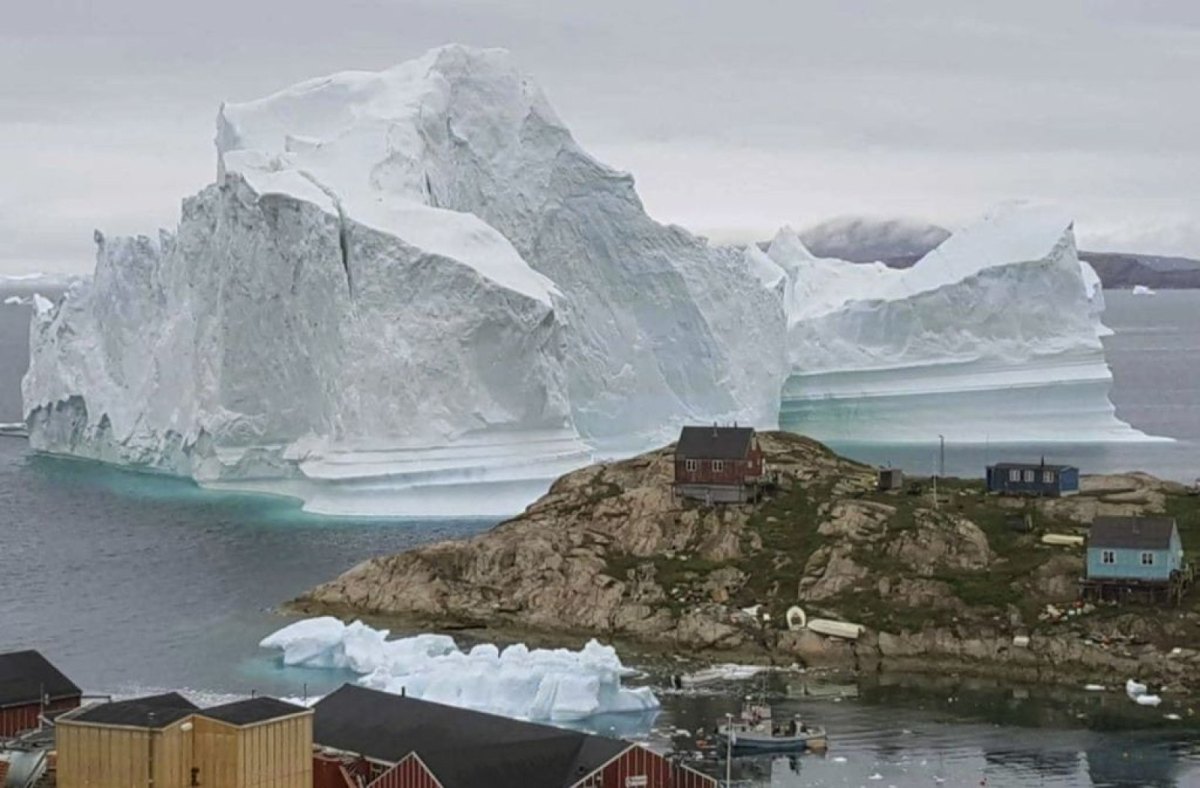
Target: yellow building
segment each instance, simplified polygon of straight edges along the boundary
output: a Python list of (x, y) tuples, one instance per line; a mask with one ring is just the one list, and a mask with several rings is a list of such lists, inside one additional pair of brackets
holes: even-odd
[(312, 710), (263, 696), (202, 710), (176, 693), (162, 695), (91, 706), (60, 716), (56, 723), (58, 785), (62, 788), (300, 788), (312, 788)]

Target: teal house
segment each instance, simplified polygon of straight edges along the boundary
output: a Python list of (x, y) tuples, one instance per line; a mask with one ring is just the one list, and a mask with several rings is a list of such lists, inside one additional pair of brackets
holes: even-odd
[(1134, 584), (1171, 583), (1175, 574), (1184, 571), (1183, 548), (1175, 519), (1164, 517), (1097, 517), (1093, 522), (1087, 542), (1087, 581), (1116, 581)]

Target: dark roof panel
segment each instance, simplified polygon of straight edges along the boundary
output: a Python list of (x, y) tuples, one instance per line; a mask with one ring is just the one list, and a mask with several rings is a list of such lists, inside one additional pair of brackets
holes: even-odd
[(56, 668), (37, 650), (26, 650), (0, 654), (0, 707), (40, 703), (44, 693), (51, 700), (78, 696), (82, 694), (81, 689)]
[(1169, 548), (1172, 533), (1175, 528), (1175, 519), (1165, 517), (1131, 517), (1106, 516), (1095, 518), (1091, 527), (1088, 540), (1088, 547), (1123, 549), (1165, 550)]
[(256, 697), (200, 710), (203, 716), (234, 725), (242, 726), (307, 712), (308, 708), (269, 697)]
[(989, 466), (995, 469), (1003, 471), (1015, 469), (1022, 470), (1050, 470), (1054, 471), (1073, 470), (1078, 470), (1076, 466), (1059, 464), (1048, 464), (1040, 462), (1027, 463), (1007, 462), (1003, 462)]
[(172, 692), (159, 695), (143, 697), (91, 706), (71, 715), (71, 719), (82, 722), (158, 729), (169, 725), (197, 711), (198, 707), (177, 693)]
[(560, 788), (571, 785), (632, 745), (624, 742), (386, 693), (346, 684), (317, 703), (314, 708), (314, 743), (394, 763), (415, 751), (446, 788)]
[(686, 426), (681, 431), (675, 454), (690, 458), (727, 460), (742, 459), (748, 455), (753, 444), (754, 429), (742, 427)]

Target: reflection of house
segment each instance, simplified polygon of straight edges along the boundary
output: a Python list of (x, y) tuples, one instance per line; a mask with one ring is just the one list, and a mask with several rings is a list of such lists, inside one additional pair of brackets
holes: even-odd
[(80, 705), (82, 693), (80, 689), (37, 651), (27, 650), (0, 654), (0, 738), (11, 737), (39, 727), (39, 719), (42, 715), (74, 708)]
[(61, 715), (56, 722), (58, 785), (62, 788), (124, 788), (151, 785), (155, 788), (189, 788), (194, 785), (227, 788), (312, 788), (312, 712), (308, 709), (264, 696), (201, 710), (176, 692), (118, 702), (94, 705)]
[(681, 495), (710, 503), (744, 502), (753, 499), (764, 474), (764, 459), (755, 431), (751, 428), (712, 426), (686, 426), (682, 430), (674, 452), (674, 490)]
[(353, 775), (362, 775), (367, 788), (624, 788), (635, 785), (647, 788), (716, 788), (716, 781), (638, 745), (619, 740), (515, 720), (358, 687), (348, 684), (315, 704), (314, 737), (321, 754), (314, 788), (354, 788)]
[(1097, 517), (1092, 524), (1087, 542), (1087, 575), (1084, 584), (1085, 593), (1100, 598), (1122, 598), (1141, 591), (1154, 601), (1180, 596), (1190, 579), (1190, 572), (1185, 565), (1182, 545), (1175, 519), (1167, 517)]
[(1076, 467), (1067, 465), (1049, 465), (1044, 462), (1038, 463), (999, 463), (986, 468), (987, 491), (997, 493), (1058, 497), (1077, 493), (1079, 489), (1079, 472)]

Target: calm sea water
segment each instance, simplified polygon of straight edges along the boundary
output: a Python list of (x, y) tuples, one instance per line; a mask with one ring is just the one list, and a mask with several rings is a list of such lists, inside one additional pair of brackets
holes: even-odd
[[(369, 556), (439, 539), (470, 535), (492, 526), (488, 520), (354, 521), (308, 517), (286, 500), (205, 492), (184, 481), (140, 475), (88, 463), (33, 456), (23, 440), (0, 437), (0, 650), (39, 647), (90, 691), (122, 695), (178, 687), (213, 700), (252, 690), (280, 694), (323, 693), (349, 677), (328, 672), (285, 669), (255, 647), (258, 639), (284, 623), (272, 607)], [(737, 784), (759, 786), (925, 786), (929, 785), (1048, 786), (1200, 786), (1200, 724), (1170, 699), (1158, 710), (1138, 708), (1117, 694), (944, 678), (889, 677), (885, 680), (773, 678), (769, 685), (778, 712), (797, 711), (829, 726), (834, 747), (826, 757), (737, 759), (734, 771)], [(1166, 292), (1150, 299), (1111, 293), (1106, 321), (1118, 332), (1106, 342), (1114, 372), (1118, 414), (1143, 430), (1182, 439), (1174, 445), (1055, 448), (1088, 467), (1139, 468), (1191, 479), (1200, 428), (1200, 292)], [(656, 719), (600, 720), (599, 728), (695, 748), (696, 734), (738, 706), (738, 687), (703, 695), (663, 694), (664, 710)], [(0, 421), (20, 420), (19, 379), (27, 363), (28, 307), (0, 306)], [(909, 449), (851, 446), (862, 459), (901, 462), (921, 470), (932, 467), (931, 449)], [(978, 458), (950, 444), (947, 464), (974, 468)], [(715, 773), (723, 768), (711, 756), (697, 763)], [(652, 683), (663, 684), (662, 673), (649, 662)], [(1174, 711), (1185, 718), (1178, 723), (1163, 718)]]

